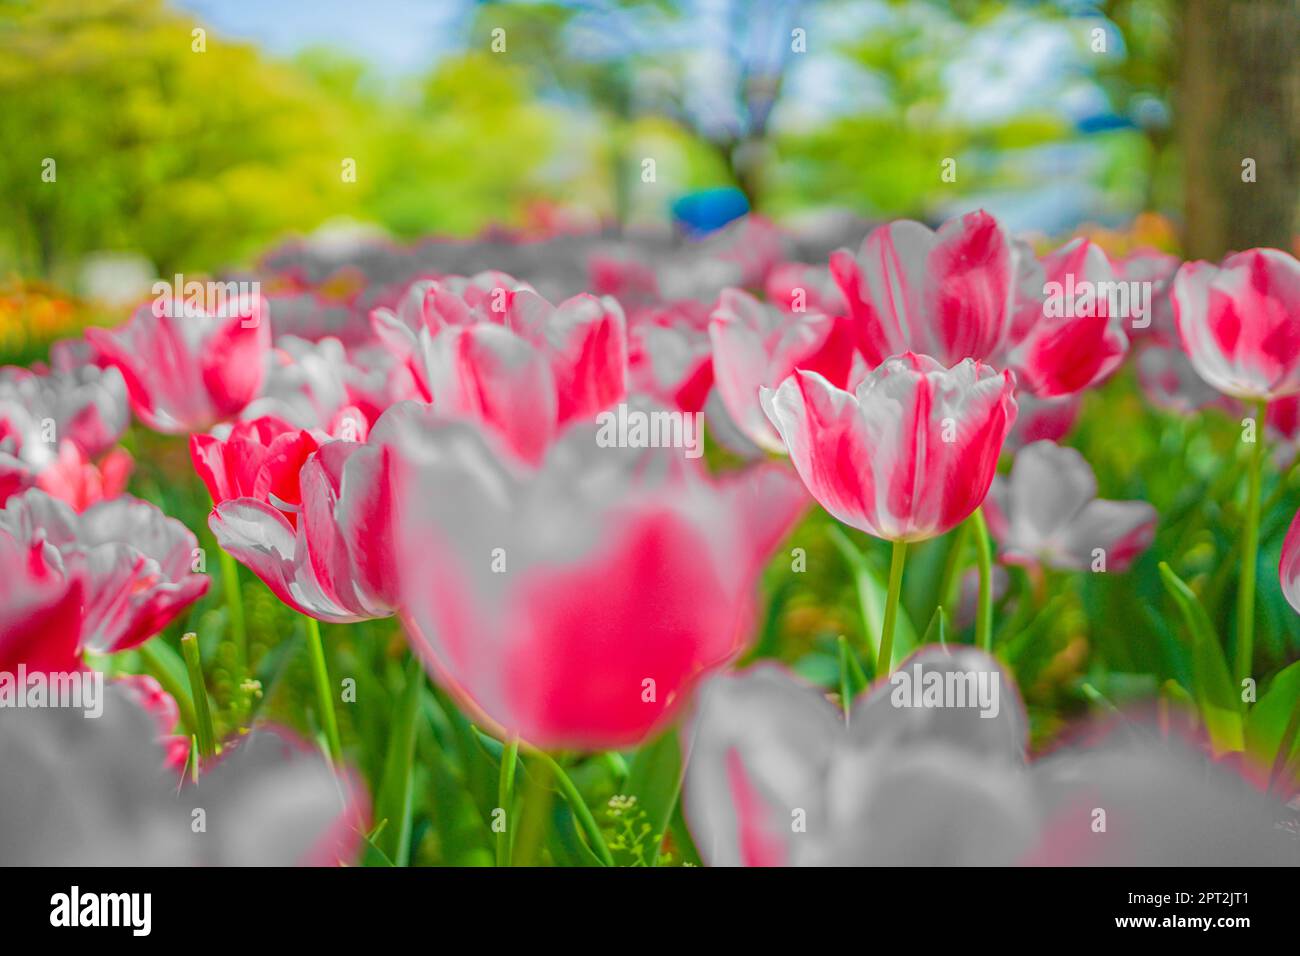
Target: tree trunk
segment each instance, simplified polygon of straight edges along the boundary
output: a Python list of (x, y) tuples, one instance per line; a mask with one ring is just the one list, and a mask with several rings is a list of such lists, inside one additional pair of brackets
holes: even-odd
[[(1295, 54), (1300, 35), (1300, 0), (1185, 0), (1182, 4), (1182, 58), (1178, 94), (1178, 121), (1184, 167), (1184, 257), (1217, 260), (1229, 252), (1264, 245), (1291, 250), (1297, 226), (1297, 207), (1300, 202), (1300, 59)], [(1254, 160), (1253, 183), (1245, 168), (1246, 160)]]

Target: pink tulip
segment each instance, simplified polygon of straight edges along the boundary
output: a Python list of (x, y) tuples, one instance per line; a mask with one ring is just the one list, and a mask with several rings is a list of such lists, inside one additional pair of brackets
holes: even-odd
[[(946, 865), (1007, 865), (1033, 846), (1036, 824), (1032, 785), (1025, 768), (1028, 722), (1015, 685), (994, 659), (970, 647), (927, 645), (901, 663), (894, 677), (910, 681), (882, 680), (850, 703), (850, 718), (828, 701), (821, 689), (803, 683), (774, 661), (764, 661), (743, 671), (713, 677), (701, 691), (683, 740), (691, 746), (681, 805), (704, 862), (713, 866)], [(951, 677), (967, 690), (961, 702), (945, 698), (946, 707), (914, 706), (922, 675), (943, 688)], [(985, 690), (983, 707), (977, 699), (979, 687)]]
[(1152, 312), (1148, 321), (1136, 321), (1130, 324), (1131, 336), (1134, 340), (1149, 340), (1171, 345), (1177, 345), (1177, 334), (1170, 295), (1174, 278), (1182, 261), (1178, 257), (1149, 248), (1144, 248), (1132, 252), (1123, 259), (1115, 263), (1115, 271), (1123, 279), (1129, 281), (1150, 282), (1152, 286)]
[(287, 335), (276, 342), (269, 374), (261, 395), (245, 408), (241, 417), (249, 420), (271, 415), (300, 427), (326, 431), (332, 434), (348, 428), (347, 440), (363, 440), (369, 423), (365, 415), (351, 404), (349, 381), (352, 375), (344, 345), (337, 338), (327, 337), (314, 343)]
[(1143, 343), (1137, 350), (1135, 363), (1139, 384), (1147, 400), (1153, 407), (1178, 414), (1186, 415), (1210, 407), (1217, 407), (1235, 410), (1238, 403), (1214, 389), (1198, 375), (1182, 348), (1176, 344), (1165, 344), (1156, 340)]
[(1123, 570), (1152, 543), (1157, 515), (1154, 507), (1144, 501), (1115, 501), (1096, 498), (1097, 486), (1092, 468), (1078, 451), (1041, 440), (1018, 451), (1009, 478), (996, 477), (991, 488), (986, 509), (990, 531), (1001, 545), (1007, 563), (1030, 565), (1041, 564), (1063, 570)]
[(1004, 440), (1016, 417), (1013, 375), (967, 359), (949, 370), (930, 357), (908, 353), (886, 361), (863, 380), (854, 394), (837, 387), (815, 372), (797, 371), (776, 389), (762, 389), (762, 406), (788, 448), (792, 461), (814, 498), (838, 520), (875, 536), (894, 541), (918, 541), (945, 533), (969, 516), (985, 499)]
[(198, 434), (190, 436), (190, 452), (195, 469), (215, 504), (238, 498), (254, 498), (282, 509), (292, 525), (302, 502), (298, 476), (302, 466), (320, 445), (320, 438), (309, 430), (297, 428), (271, 415), (248, 421), (239, 421), (223, 431), (223, 437), (213, 434)]
[(148, 427), (164, 433), (194, 432), (238, 415), (259, 393), (267, 373), (270, 351), (270, 329), (263, 298), (241, 298), (222, 314), (180, 315), (149, 305), (139, 307), (127, 324), (115, 330), (87, 329), (86, 338), (101, 351), (104, 360), (118, 369), (124, 377), (131, 406), (138, 418)]
[(873, 368), (891, 356), (907, 351), (930, 354), (947, 367), (967, 358), (989, 359), (1003, 346), (1010, 321), (1014, 272), (1014, 262), (1009, 237), (995, 218), (981, 210), (948, 221), (935, 233), (916, 221), (899, 220), (871, 231), (856, 256), (843, 249), (831, 256), (830, 268), (857, 327), (859, 347)]
[(709, 335), (709, 306), (693, 300), (683, 300), (657, 306), (641, 308), (630, 313), (628, 323), (629, 391), (646, 395), (665, 405), (686, 412), (698, 412), (703, 409), (714, 382), (712, 351)]
[(42, 540), (27, 541), (0, 526), (0, 672), (14, 674), (21, 663), (31, 672), (68, 672), (79, 670), (82, 623), (81, 609), (84, 593), (83, 571), (80, 562), (65, 566), (47, 551)]
[(1296, 611), (1300, 613), (1300, 513), (1299, 511), (1291, 523), (1283, 544), (1279, 569), (1281, 587), (1286, 599)]
[(106, 455), (99, 464), (88, 461), (77, 443), (67, 439), (60, 445), (58, 459), (40, 474), (34, 485), (52, 496), (68, 504), (79, 512), (99, 502), (113, 499), (123, 494), (134, 463), (129, 453), (119, 447)]
[(0, 368), (0, 505), (11, 495), (36, 485), (79, 510), (122, 493), (133, 462), (125, 451), (112, 448), (130, 420), (123, 377), (114, 369), (101, 370), (90, 364), (72, 369), (38, 373), (15, 367)]
[(494, 454), (482, 435), (465, 424), (428, 415), (406, 420), (395, 438), (396, 537), (404, 624), (432, 676), (491, 726), (541, 747), (607, 748), (634, 744), (669, 720), (699, 678), (736, 654), (747, 642), (754, 622), (756, 581), (764, 560), (803, 508), (806, 498), (788, 471), (771, 466), (716, 485), (675, 451), (600, 448), (591, 428), (574, 428), (552, 449), (534, 474)]
[(766, 279), (765, 290), (768, 299), (788, 311), (821, 313), (833, 316), (844, 316), (849, 314), (848, 305), (828, 268), (787, 261), (775, 267)]
[(1175, 278), (1172, 297), (1179, 336), (1196, 372), (1216, 390), (1237, 398), (1270, 400), (1300, 392), (1300, 262), (1287, 253), (1272, 249), (1253, 249), (1227, 257), (1219, 267), (1201, 261), (1183, 264)]
[(905, 350), (931, 355), (947, 367), (969, 358), (1016, 370), (1020, 387), (1044, 398), (1073, 394), (1100, 381), (1117, 367), (1129, 347), (1120, 316), (1109, 316), (1105, 296), (1100, 308), (1090, 305), (1076, 311), (1074, 300), (1057, 315), (1048, 296), (1050, 283), (1112, 282), (1114, 274), (1101, 248), (1080, 238), (1039, 262), (1026, 244), (1011, 239), (996, 218), (980, 210), (945, 222), (936, 233), (916, 222), (901, 219), (871, 232), (856, 255), (842, 249), (831, 256), (830, 270), (843, 295), (858, 333), (858, 346), (872, 367)]
[(182, 771), (187, 766), (190, 756), (190, 739), (188, 735), (175, 733), (179, 720), (179, 708), (175, 699), (165, 691), (156, 679), (148, 675), (128, 675), (114, 680), (112, 684), (123, 692), (153, 720), (157, 733), (157, 740), (164, 752), (164, 767), (174, 771)]
[[(187, 775), (178, 790), (176, 768), (164, 768), (157, 739), (161, 722), (151, 687), (141, 700), (141, 678), (107, 684), (100, 718), (87, 720), (74, 708), (40, 708), (6, 711), (0, 722), (0, 753), (5, 753), (5, 771), (0, 776), (0, 844), (10, 865), (278, 866), (355, 863), (369, 825), (369, 798), (356, 773), (344, 766), (331, 767), (318, 748), (285, 729), (265, 724), (226, 740), (220, 755), (205, 765), (197, 783)], [(203, 810), (207, 828), (192, 827), (198, 808)]]
[[(1015, 369), (1024, 387), (1040, 397), (1057, 397), (1078, 392), (1108, 377), (1122, 362), (1129, 343), (1122, 324), (1130, 316), (1110, 314), (1109, 296), (1099, 292), (1115, 281), (1115, 274), (1103, 250), (1086, 239), (1075, 239), (1041, 260), (1045, 278), (1043, 294), (1031, 300), (1037, 309), (1034, 321), (1012, 345), (1005, 361)], [(1092, 302), (1082, 290), (1087, 282)]]
[(855, 352), (847, 322), (819, 314), (791, 314), (761, 303), (738, 289), (723, 290), (710, 322), (710, 335), (713, 346), (713, 368), (719, 394), (731, 418), (744, 435), (761, 448), (782, 453), (785, 447), (759, 403), (759, 389), (765, 387), (774, 388), (797, 369), (817, 372), (835, 387), (846, 387), (854, 368)]
[(1083, 396), (1077, 394), (1045, 399), (1041, 399), (1028, 392), (1021, 392), (1017, 395), (1018, 409), (1017, 418), (1006, 440), (1004, 451), (1011, 452), (1037, 441), (1046, 440), (1057, 441), (1065, 437), (1073, 428), (1080, 414)]
[(66, 573), (85, 567), (82, 647), (102, 655), (132, 648), (158, 633), (208, 590), (208, 576), (191, 571), (197, 550), (197, 539), (188, 529), (150, 504), (127, 495), (93, 505), (80, 514), (36, 488), (10, 500), (0, 512), (0, 528), (27, 547), (42, 546), (46, 563)]
[(367, 444), (329, 440), (271, 418), (236, 423), (225, 438), (200, 434), (190, 438), (193, 461), (215, 504), (208, 522), (221, 547), (250, 569), (287, 605), (319, 620), (342, 622), (384, 617), (393, 613), (394, 580), (389, 529), (388, 452), (378, 423)]
[[(0, 369), (0, 415), (7, 419), (16, 406), (24, 410), (34, 424), (30, 431), (34, 434), (45, 428), (52, 428), (53, 434), (41, 437), (48, 443), (58, 444), (66, 440), (74, 441), (86, 457), (96, 458), (113, 447), (127, 427), (130, 415), (125, 384), (121, 374), (114, 368), (101, 369), (92, 364), (83, 364), (67, 369), (57, 367), (51, 371), (39, 365), (36, 371), (9, 366)], [(67, 354), (66, 346), (56, 354)]]
[(536, 464), (559, 428), (570, 421), (590, 418), (625, 396), (628, 352), (625, 317), (616, 301), (580, 294), (554, 307), (528, 286), (500, 273), (485, 273), (468, 280), (455, 277), (415, 284), (397, 314), (377, 309), (371, 320), (381, 339), (399, 355), (407, 356), (423, 389), (443, 415), (481, 422), (491, 427), (522, 460)]

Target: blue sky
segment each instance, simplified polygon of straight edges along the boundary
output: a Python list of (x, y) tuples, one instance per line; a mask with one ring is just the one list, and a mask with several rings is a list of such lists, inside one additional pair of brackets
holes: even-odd
[(275, 55), (289, 56), (311, 46), (331, 46), (364, 60), (381, 73), (393, 75), (417, 73), (462, 44), (466, 14), (473, 5), (463, 0), (273, 0), (172, 0), (173, 7), (193, 14), (197, 20), (223, 36), (254, 42)]

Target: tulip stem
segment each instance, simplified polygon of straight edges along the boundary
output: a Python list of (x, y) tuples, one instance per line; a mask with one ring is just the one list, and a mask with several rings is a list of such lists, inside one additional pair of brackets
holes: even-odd
[(181, 647), (191, 686), (197, 726), (193, 728), (198, 743), (199, 755), (208, 760), (215, 754), (215, 733), (204, 678), (197, 636), (195, 632), (188, 632), (181, 639)]
[(906, 541), (894, 541), (892, 547), (891, 565), (888, 586), (876, 672), (877, 677), (886, 677), (890, 674), (895, 625), (900, 597), (907, 545)]
[(966, 521), (954, 529), (948, 553), (946, 557), (941, 576), (936, 606), (950, 609), (958, 607), (956, 590), (970, 532), (970, 526)]
[(249, 674), (249, 662), (247, 636), (237, 564), (236, 560), (223, 548), (218, 548), (229, 618), (231, 638), (235, 648), (237, 677), (240, 682)]
[(1248, 493), (1243, 534), (1242, 561), (1238, 594), (1235, 672), (1238, 683), (1250, 676), (1253, 661), (1254, 613), (1258, 556), (1262, 465), (1264, 449), (1264, 432), (1267, 400), (1259, 400), (1256, 404), (1256, 424), (1253, 448), (1248, 468)]
[(975, 632), (976, 644), (987, 653), (992, 653), (993, 632), (992, 621), (992, 549), (988, 530), (981, 506), (972, 513), (971, 520), (975, 536), (976, 552), (979, 580)]
[(502, 827), (496, 834), (496, 866), (501, 867), (511, 867), (514, 789), (519, 747), (519, 739), (517, 735), (511, 735), (506, 742), (501, 758), (498, 785), (498, 806), (503, 815)]
[(325, 734), (330, 758), (336, 767), (340, 765), (342, 754), (337, 721), (332, 700), (331, 688), (318, 621), (312, 617), (306, 615), (307, 643), (321, 723)]

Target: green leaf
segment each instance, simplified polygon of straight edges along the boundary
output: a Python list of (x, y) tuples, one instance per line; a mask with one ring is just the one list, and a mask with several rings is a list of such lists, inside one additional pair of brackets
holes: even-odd
[(846, 714), (850, 712), (853, 700), (868, 686), (869, 682), (859, 662), (846, 637), (840, 635), (837, 639), (840, 664), (840, 688), (841, 704)]
[(683, 766), (680, 744), (676, 730), (670, 729), (637, 750), (631, 761), (625, 791), (629, 796), (635, 796), (652, 828), (653, 834), (659, 837), (650, 856), (651, 866), (657, 861), (663, 838), (667, 831), (680, 793), (683, 774)]
[[(376, 800), (375, 817), (388, 823), (383, 830), (375, 834), (373, 844), (390, 866), (409, 866), (413, 797), (413, 773), (417, 718), (424, 678), (420, 660), (413, 654), (407, 667), (405, 688), (395, 707), (392, 719), (383, 773)], [(380, 861), (367, 859), (372, 866)]]
[(1241, 750), (1245, 747), (1240, 697), (1232, 680), (1224, 654), (1213, 625), (1196, 595), (1165, 562), (1160, 562), (1159, 570), (1163, 584), (1181, 611), (1190, 636), (1194, 691), (1201, 717), (1209, 733), (1215, 754)]
[[(1251, 709), (1246, 719), (1245, 736), (1246, 750), (1266, 766), (1272, 766), (1277, 757), (1283, 737), (1300, 701), (1300, 660), (1281, 670), (1273, 679), (1268, 689)], [(1288, 761), (1295, 752), (1293, 743), (1292, 754), (1285, 755)]]
[(937, 606), (923, 637), (921, 643), (925, 645), (936, 643), (943, 645), (947, 645), (948, 629), (948, 620), (944, 606)]
[(176, 700), (182, 723), (188, 732), (194, 733), (197, 725), (197, 720), (190, 690), (188, 673), (185, 664), (178, 653), (158, 635), (137, 648), (141, 662), (148, 673), (156, 679), (166, 692)]

